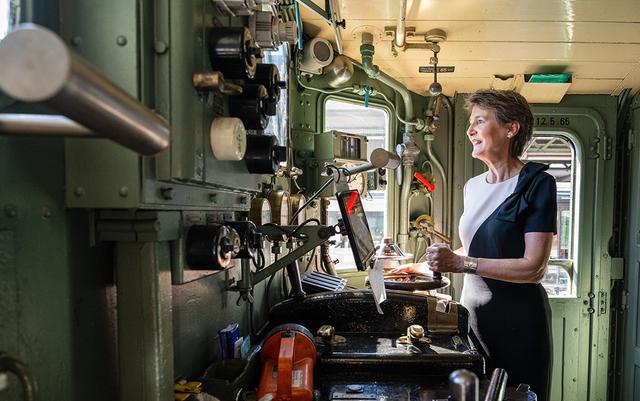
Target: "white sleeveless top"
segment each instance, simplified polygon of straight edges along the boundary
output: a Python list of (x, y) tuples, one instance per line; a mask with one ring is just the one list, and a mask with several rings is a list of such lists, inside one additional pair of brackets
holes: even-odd
[(487, 178), (489, 171), (469, 179), (464, 188), (464, 210), (459, 222), (459, 236), (462, 244), (465, 250), (465, 254), (468, 254), (469, 247), (477, 230), (482, 224), (504, 201), (515, 190), (518, 180), (519, 174), (504, 181), (497, 183), (491, 184), (487, 182)]

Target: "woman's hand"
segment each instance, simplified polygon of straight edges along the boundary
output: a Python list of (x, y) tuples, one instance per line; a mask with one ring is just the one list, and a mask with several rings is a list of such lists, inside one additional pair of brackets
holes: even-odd
[(395, 274), (415, 274), (430, 275), (432, 274), (427, 263), (415, 263), (405, 264), (401, 265), (394, 269), (389, 272)]
[(464, 271), (464, 257), (456, 254), (451, 250), (449, 246), (443, 243), (436, 243), (427, 248), (426, 253), (426, 259), (431, 271), (444, 273), (448, 272), (461, 273)]

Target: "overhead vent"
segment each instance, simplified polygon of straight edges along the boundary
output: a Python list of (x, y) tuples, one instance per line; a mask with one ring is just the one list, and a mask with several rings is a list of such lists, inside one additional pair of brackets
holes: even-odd
[(515, 89), (526, 98), (529, 103), (559, 103), (566, 93), (571, 85), (572, 77), (570, 73), (562, 73), (560, 74), (533, 74), (517, 75), (515, 81)]

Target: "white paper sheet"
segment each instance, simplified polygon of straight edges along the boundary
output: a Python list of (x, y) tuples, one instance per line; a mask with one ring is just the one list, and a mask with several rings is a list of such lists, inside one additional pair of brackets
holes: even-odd
[(384, 314), (382, 310), (379, 305), (386, 300), (386, 292), (384, 284), (384, 260), (377, 259), (373, 267), (369, 269), (368, 276), (369, 284), (371, 288), (373, 293), (376, 306), (379, 314)]

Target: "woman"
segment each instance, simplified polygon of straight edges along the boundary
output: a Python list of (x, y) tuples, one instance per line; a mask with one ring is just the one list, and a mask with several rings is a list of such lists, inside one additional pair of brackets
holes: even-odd
[[(511, 91), (481, 90), (468, 97), (465, 107), (471, 112), (467, 135), (473, 146), (472, 156), (484, 162), (488, 166), (488, 171), (469, 180), (464, 187), (464, 211), (459, 224), (459, 235), (463, 246), (455, 253), (443, 244), (436, 244), (428, 248), (426, 258), (429, 269), (436, 272), (465, 273), (461, 302), (469, 311), (471, 327), (488, 355), (487, 372), (499, 367), (507, 370), (510, 386), (526, 382), (542, 401), (548, 400), (551, 374), (551, 345), (550, 312), (547, 295), (540, 283), (544, 276), (556, 227), (556, 187), (554, 178), (545, 172), (548, 166), (537, 163), (524, 163), (518, 159), (532, 134), (533, 115), (525, 99), (518, 93)], [(417, 271), (427, 269), (425, 265), (414, 265), (408, 270)]]

